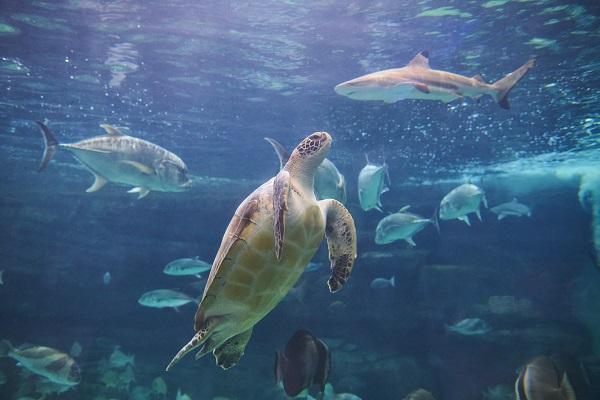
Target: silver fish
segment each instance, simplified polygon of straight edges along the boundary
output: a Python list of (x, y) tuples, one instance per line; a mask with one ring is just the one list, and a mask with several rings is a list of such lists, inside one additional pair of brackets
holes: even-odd
[(392, 276), (392, 277), (388, 279), (382, 278), (376, 278), (371, 281), (370, 286), (373, 289), (380, 289), (391, 288), (395, 287), (395, 276)]
[(439, 217), (444, 220), (458, 219), (470, 226), (470, 222), (467, 214), (475, 212), (480, 221), (482, 220), (480, 210), (481, 202), (487, 209), (487, 200), (484, 191), (474, 184), (466, 183), (455, 188), (446, 195), (441, 201), (439, 211)]
[(9, 357), (14, 359), (20, 363), (24, 368), (33, 373), (44, 377), (54, 383), (67, 386), (73, 386), (78, 384), (81, 380), (81, 372), (77, 363), (68, 355), (51, 348), (42, 346), (24, 345), (15, 349), (9, 341), (4, 340), (0, 342), (0, 357)]
[(126, 354), (122, 352), (119, 346), (116, 346), (111, 354), (109, 358), (109, 365), (113, 368), (118, 368), (116, 369), (124, 368), (128, 365), (135, 366), (135, 355), (131, 354)]
[(432, 224), (439, 230), (439, 226), (436, 218), (437, 210), (434, 214), (434, 217), (430, 219), (424, 218), (416, 214), (408, 212), (409, 206), (405, 206), (396, 213), (387, 216), (380, 220), (376, 228), (375, 241), (376, 244), (388, 244), (398, 240), (404, 240), (412, 246), (416, 246), (413, 236), (425, 228), (428, 224)]
[(566, 372), (560, 377), (556, 366), (552, 360), (545, 356), (541, 356), (535, 358), (526, 364), (522, 369), (515, 383), (515, 394), (517, 400), (576, 400), (576, 395), (569, 381)]
[(197, 301), (183, 293), (168, 289), (159, 289), (151, 291), (145, 293), (139, 298), (138, 303), (143, 306), (155, 308), (165, 308), (169, 307), (174, 308), (190, 303), (197, 303)]
[(44, 139), (45, 148), (43, 158), (39, 170), (43, 171), (47, 166), (58, 148), (66, 149), (95, 176), (95, 182), (85, 191), (89, 193), (101, 189), (107, 182), (111, 182), (135, 186), (128, 193), (138, 193), (138, 199), (145, 197), (151, 190), (166, 192), (181, 192), (189, 189), (192, 185), (185, 163), (176, 155), (153, 143), (126, 135), (116, 128), (106, 124), (99, 125), (106, 131), (106, 135), (98, 136), (69, 144), (60, 144), (56, 139), (48, 127), (39, 121), (35, 121), (40, 128)]
[[(318, 200), (327, 199), (334, 199), (344, 203), (347, 201), (345, 177), (339, 171), (333, 162), (325, 158), (318, 168), (315, 174), (314, 181), (315, 194)], [(290, 155), (288, 151), (277, 141), (271, 138), (265, 137), (264, 139), (271, 144), (279, 159), (281, 169), (285, 165)]]
[(468, 318), (460, 321), (453, 325), (446, 325), (446, 330), (449, 332), (467, 336), (476, 335), (482, 335), (490, 332), (492, 329), (487, 322), (481, 319), (477, 318)]
[(514, 216), (519, 217), (524, 216), (531, 217), (531, 209), (526, 205), (518, 202), (516, 198), (513, 198), (512, 201), (500, 204), (494, 207), (490, 208), (490, 211), (496, 214), (499, 221), (508, 216)]
[(390, 190), (386, 183), (386, 176), (389, 185), (389, 177), (387, 164), (385, 162), (381, 165), (378, 165), (370, 163), (368, 158), (365, 154), (366, 160), (366, 164), (360, 172), (358, 178), (358, 193), (360, 205), (364, 211), (368, 211), (372, 209), (376, 209), (382, 211), (381, 206), (380, 195)]
[(193, 258), (183, 258), (175, 260), (170, 262), (164, 267), (163, 272), (168, 275), (179, 276), (195, 276), (199, 277), (201, 273), (211, 270), (211, 265), (207, 262), (200, 260), (197, 256)]
[(109, 285), (111, 281), (111, 276), (110, 272), (106, 272), (103, 276), (103, 284), (105, 285)]
[(503, 109), (509, 109), (508, 94), (514, 86), (534, 65), (534, 59), (530, 60), (513, 72), (493, 84), (486, 83), (480, 75), (476, 75), (472, 78), (444, 71), (430, 69), (428, 52), (422, 52), (416, 55), (405, 67), (374, 72), (339, 84), (334, 89), (336, 93), (357, 100), (377, 100), (392, 103), (405, 99), (439, 100), (446, 103), (458, 99), (469, 97), (478, 98), (484, 95), (491, 95)]

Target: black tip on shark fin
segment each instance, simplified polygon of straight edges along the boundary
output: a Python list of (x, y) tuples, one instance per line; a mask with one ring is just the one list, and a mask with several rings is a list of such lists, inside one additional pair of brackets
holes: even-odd
[(426, 58), (429, 59), (429, 51), (427, 50), (423, 50), (425, 51), (421, 51), (420, 54)]
[(506, 95), (498, 101), (499, 106), (504, 109), (509, 110), (510, 108), (510, 104), (508, 100), (508, 95)]
[(43, 123), (39, 121), (34, 121), (38, 126), (42, 132), (44, 143), (44, 150), (42, 159), (39, 167), (37, 172), (41, 172), (46, 169), (49, 162), (53, 157), (59, 144), (58, 140), (54, 136), (48, 127)]

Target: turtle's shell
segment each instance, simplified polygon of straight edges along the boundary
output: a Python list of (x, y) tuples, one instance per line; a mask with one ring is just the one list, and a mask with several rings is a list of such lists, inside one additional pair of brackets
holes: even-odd
[(217, 321), (211, 337), (214, 342), (220, 343), (235, 335), (251, 328), (276, 306), (294, 285), (318, 249), (324, 236), (324, 222), (320, 207), (313, 196), (309, 198), (295, 188), (293, 178), (290, 183), (287, 208), (285, 215), (285, 228), (283, 249), (281, 259), (277, 261), (275, 249), (273, 225), (273, 178), (257, 189), (243, 201), (236, 211), (225, 233), (220, 247), (212, 266), (203, 297), (196, 314), (194, 330), (199, 331), (205, 327), (208, 319), (215, 317)]

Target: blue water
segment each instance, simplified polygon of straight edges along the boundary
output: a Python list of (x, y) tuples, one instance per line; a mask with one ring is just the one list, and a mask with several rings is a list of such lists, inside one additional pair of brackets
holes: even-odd
[[(0, 336), (15, 344), (32, 343), (68, 352), (75, 340), (81, 344), (82, 383), (49, 399), (157, 399), (158, 393), (149, 394), (153, 379), (161, 376), (168, 388), (167, 398), (174, 399), (179, 388), (193, 399), (277, 399), (283, 396), (273, 377), (273, 356), (298, 328), (307, 329), (330, 345), (333, 365), (329, 380), (337, 392), (352, 393), (364, 399), (402, 399), (418, 387), (430, 391), (438, 400), (509, 399), (520, 367), (536, 356), (552, 356), (567, 374), (579, 399), (600, 399), (600, 271), (595, 253), (600, 247), (600, 107), (600, 10), (596, 2), (538, 1), (239, 1), (4, 1), (0, 6), (0, 261), (4, 284), (0, 286)], [(142, 293), (157, 288), (174, 288), (195, 297), (203, 294), (194, 277), (164, 276), (162, 269), (172, 259), (197, 256), (211, 263), (235, 209), (252, 190), (278, 172), (278, 159), (263, 137), (274, 137), (290, 149), (313, 131), (327, 131), (334, 137), (330, 158), (347, 179), (348, 203), (358, 231), (358, 259), (347, 286), (335, 295), (327, 290), (328, 267), (303, 274), (301, 295), (286, 299), (257, 326), (240, 364), (225, 372), (216, 366), (211, 355), (195, 362), (190, 355), (167, 374), (163, 367), (193, 334), (194, 304), (182, 306), (180, 310), (145, 308), (136, 302)], [(44, 146), (34, 120), (46, 121), (61, 142), (68, 143), (103, 134), (100, 124), (107, 123), (128, 129), (128, 134), (159, 144), (183, 158), (195, 180), (194, 189), (181, 193), (153, 192), (139, 201), (125, 187), (110, 183), (97, 193), (85, 193), (93, 178), (69, 153), (60, 150), (45, 173), (36, 173)], [(503, 110), (489, 97), (450, 102), (405, 100), (392, 104), (349, 100), (332, 91), (336, 84), (370, 72), (402, 66), (423, 49), (429, 51), (431, 67), (495, 81), (535, 56), (537, 64), (510, 94), (511, 110)], [(533, 208), (532, 217), (498, 219), (486, 209), (481, 222), (471, 215), (471, 228), (459, 221), (442, 221), (440, 234), (430, 227), (415, 237), (415, 249), (400, 241), (380, 247), (374, 243), (375, 226), (382, 217), (409, 203), (414, 211), (429, 218), (446, 192), (466, 181), (483, 187), (491, 206), (516, 198)], [(390, 191), (382, 195), (383, 212), (361, 210), (357, 195), (357, 177), (366, 153), (372, 161), (389, 164)], [(26, 377), (12, 359), (0, 358), (0, 399), (40, 398), (36, 377)], [(122, 388), (108, 387), (106, 361), (117, 344), (126, 354), (135, 354), (135, 381)], [(479, 336), (450, 335), (444, 328), (465, 318), (484, 318), (493, 331)], [(371, 289), (372, 279), (395, 277), (395, 288)], [(315, 260), (327, 264), (327, 250), (323, 246)], [(519, 305), (509, 309), (493, 307), (499, 300)]]

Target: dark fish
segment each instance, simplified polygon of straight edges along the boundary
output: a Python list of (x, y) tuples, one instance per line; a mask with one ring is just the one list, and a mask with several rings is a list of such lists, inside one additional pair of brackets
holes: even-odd
[(541, 356), (533, 359), (523, 367), (515, 384), (515, 393), (517, 400), (576, 400), (576, 395), (569, 381), (566, 373), (559, 374), (557, 367), (551, 359), (545, 356)]
[(15, 349), (9, 341), (4, 340), (0, 342), (0, 357), (9, 357), (14, 359), (19, 362), (22, 366), (33, 373), (40, 375), (57, 384), (71, 386), (77, 385), (81, 381), (80, 369), (76, 362), (68, 355), (51, 348), (42, 346), (24, 345)]
[(277, 384), (282, 381), (284, 389), (287, 395), (292, 397), (296, 396), (313, 385), (318, 385), (321, 392), (324, 391), (326, 382), (331, 368), (331, 359), (329, 350), (326, 344), (321, 340), (315, 337), (309, 332), (305, 330), (298, 330), (290, 339), (286, 345), (283, 352), (277, 350), (275, 360), (275, 376)]

